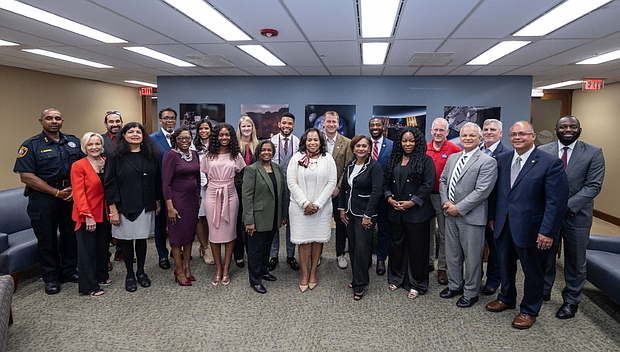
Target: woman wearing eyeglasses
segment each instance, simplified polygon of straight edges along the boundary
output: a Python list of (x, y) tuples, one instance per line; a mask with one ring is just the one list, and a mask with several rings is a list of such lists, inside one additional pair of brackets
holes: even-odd
[[(182, 127), (175, 130), (171, 136), (171, 150), (164, 154), (162, 164), (162, 177), (163, 193), (167, 211), (167, 225), (170, 244), (175, 264), (175, 281), (181, 286), (192, 286), (191, 282), (196, 280), (190, 270), (190, 256), (196, 228), (200, 203), (200, 167), (198, 154), (190, 148), (192, 141), (191, 133), (187, 127)], [(183, 254), (180, 253), (183, 248)]]

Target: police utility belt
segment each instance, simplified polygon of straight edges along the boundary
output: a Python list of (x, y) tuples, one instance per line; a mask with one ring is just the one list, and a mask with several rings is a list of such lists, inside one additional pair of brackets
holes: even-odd
[(55, 182), (47, 182), (47, 184), (55, 188), (61, 189), (70, 186), (70, 179), (63, 179), (63, 180)]

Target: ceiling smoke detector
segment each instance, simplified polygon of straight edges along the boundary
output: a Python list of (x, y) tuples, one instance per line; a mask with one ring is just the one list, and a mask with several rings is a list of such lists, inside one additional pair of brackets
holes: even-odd
[(273, 29), (261, 29), (260, 32), (261, 35), (266, 37), (269, 38), (275, 37), (278, 36), (279, 32), (277, 30)]

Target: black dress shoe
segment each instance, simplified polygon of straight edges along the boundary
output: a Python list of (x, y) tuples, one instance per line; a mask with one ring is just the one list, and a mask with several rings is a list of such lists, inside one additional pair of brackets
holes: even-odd
[(77, 273), (67, 276), (60, 279), (60, 283), (66, 283), (68, 282), (77, 283), (79, 278)]
[(262, 275), (262, 280), (271, 281), (276, 281), (277, 279), (274, 275), (270, 274), (264, 274), (266, 275)]
[(551, 295), (550, 293), (546, 294), (543, 294), (543, 301), (550, 301)]
[(169, 260), (167, 257), (162, 257), (160, 258), (159, 259), (159, 267), (162, 269), (166, 269), (164, 270), (171, 268)]
[(278, 258), (274, 258), (272, 257), (269, 262), (268, 269), (270, 271), (272, 271), (276, 269), (278, 262)]
[(150, 287), (151, 283), (151, 282), (147, 275), (145, 274), (139, 274), (138, 276), (137, 274), (137, 279), (141, 286), (147, 288), (145, 287)]
[(244, 268), (245, 266), (245, 261), (242, 259), (240, 259), (240, 261), (235, 260), (235, 262), (236, 266), (240, 268)]
[(485, 285), (482, 292), (484, 296), (485, 295), (492, 295), (496, 292), (497, 288), (494, 288), (488, 285)]
[(251, 285), (252, 287), (257, 293), (264, 294), (267, 292), (266, 288), (261, 284), (257, 284), (259, 285)]
[(386, 270), (385, 261), (378, 261), (377, 263), (376, 270), (376, 274), (380, 276), (383, 276), (386, 272)]
[(300, 267), (298, 263), (294, 257), (287, 257), (287, 262), (292, 270), (297, 271), (301, 268)]
[(462, 308), (468, 308), (472, 306), (477, 302), (478, 302), (479, 298), (478, 296), (472, 297), (463, 296), (457, 301), (456, 306)]
[(138, 289), (137, 288), (136, 282), (134, 278), (127, 278), (126, 281), (125, 287), (128, 292), (134, 292)]
[(45, 282), (45, 293), (49, 295), (55, 294), (60, 292), (61, 286), (60, 288), (60, 283), (57, 281), (48, 281), (50, 282)]
[(451, 290), (449, 287), (440, 292), (440, 297), (443, 298), (447, 299), (452, 298), (458, 295), (462, 295), (463, 293), (463, 289), (457, 290)]
[(560, 319), (570, 319), (574, 317), (578, 309), (578, 305), (571, 304), (565, 302), (556, 313), (556, 317)]

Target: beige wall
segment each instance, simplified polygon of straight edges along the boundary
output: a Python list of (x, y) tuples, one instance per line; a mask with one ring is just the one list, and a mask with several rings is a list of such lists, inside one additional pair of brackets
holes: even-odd
[(62, 131), (81, 137), (86, 131), (104, 132), (103, 118), (107, 110), (117, 110), (122, 112), (124, 122), (141, 121), (141, 101), (138, 89), (105, 83), (3, 66), (0, 66), (0, 106), (2, 112), (0, 116), (2, 134), (0, 148), (6, 152), (0, 153), (0, 189), (5, 189), (22, 186), (18, 176), (12, 172), (17, 151), (21, 143), (28, 138), (42, 131), (38, 119), (42, 110), (49, 107), (57, 108), (62, 113), (64, 120)]
[(620, 183), (620, 151), (618, 147), (618, 130), (616, 122), (620, 120), (620, 83), (606, 85), (603, 92), (585, 92), (575, 89), (573, 96), (572, 114), (580, 120), (583, 131), (580, 140), (601, 147), (605, 156), (606, 166), (605, 178), (601, 194), (595, 200), (595, 209), (616, 217), (620, 217), (620, 187), (616, 186)]

